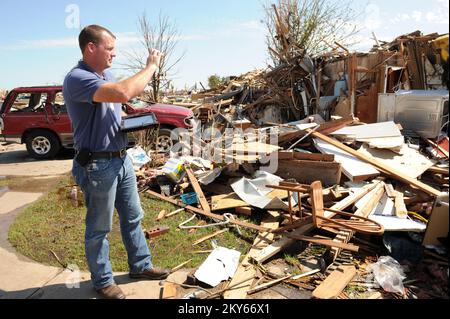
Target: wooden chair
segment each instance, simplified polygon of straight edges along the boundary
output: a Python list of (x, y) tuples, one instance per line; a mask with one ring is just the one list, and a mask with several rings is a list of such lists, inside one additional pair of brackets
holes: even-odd
[[(315, 181), (310, 186), (310, 195), (312, 206), (312, 217), (314, 225), (318, 228), (328, 227), (329, 228), (333, 228), (341, 230), (351, 230), (357, 232), (374, 235), (382, 235), (384, 232), (384, 227), (380, 224), (367, 218), (344, 212), (327, 208), (324, 208), (323, 199), (323, 193), (321, 181)], [(329, 211), (341, 216), (352, 217), (349, 219), (335, 218), (331, 219), (324, 216), (325, 211)]]

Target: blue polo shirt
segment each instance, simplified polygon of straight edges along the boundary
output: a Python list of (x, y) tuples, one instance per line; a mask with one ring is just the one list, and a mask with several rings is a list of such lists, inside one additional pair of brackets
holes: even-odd
[(77, 66), (70, 71), (65, 78), (63, 86), (63, 93), (70, 119), (72, 123), (74, 138), (74, 149), (79, 150), (86, 148), (93, 152), (109, 152), (121, 150), (127, 146), (128, 142), (126, 133), (121, 132), (120, 128), (122, 107), (120, 103), (99, 103), (93, 102), (93, 98), (97, 90), (104, 84), (110, 82), (116, 82), (115, 78), (109, 70), (105, 70), (102, 76), (98, 74), (84, 62), (80, 61)]

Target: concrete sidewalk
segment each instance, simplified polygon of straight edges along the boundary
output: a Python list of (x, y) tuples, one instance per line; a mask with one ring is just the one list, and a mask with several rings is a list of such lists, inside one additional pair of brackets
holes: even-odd
[[(88, 299), (99, 298), (93, 289), (90, 280), (90, 274), (86, 272), (74, 272), (66, 269), (42, 265), (31, 260), (17, 253), (7, 239), (9, 227), (20, 212), (43, 194), (29, 193), (7, 192), (0, 196), (0, 299), (23, 299), (27, 298), (48, 299)], [(115, 273), (115, 279), (129, 299), (159, 299), (161, 287), (158, 281), (138, 281), (130, 279), (127, 273)], [(168, 280), (180, 283), (184, 282), (189, 271), (184, 269), (170, 275)]]

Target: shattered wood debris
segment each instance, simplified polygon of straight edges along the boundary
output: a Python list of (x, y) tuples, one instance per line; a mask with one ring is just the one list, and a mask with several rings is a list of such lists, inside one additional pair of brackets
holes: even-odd
[[(435, 262), (448, 270), (448, 190), (448, 78), (443, 70), (448, 70), (448, 36), (426, 35), (416, 32), (399, 37), (390, 43), (379, 42), (369, 53), (353, 53), (337, 44), (330, 53), (317, 57), (309, 57), (293, 47), (288, 40), (289, 33), (280, 16), (276, 30), (282, 44), (280, 52), (270, 48), (273, 54), (280, 57), (280, 64), (266, 71), (253, 71), (234, 78), (213, 89), (191, 94), (188, 101), (174, 103), (190, 107), (201, 123), (200, 132), (234, 130), (232, 135), (217, 142), (203, 137), (199, 148), (214, 157), (187, 156), (183, 153), (162, 154), (150, 153), (151, 161), (137, 170), (138, 186), (141, 192), (181, 207), (173, 212), (161, 212), (159, 219), (168, 218), (184, 210), (199, 215), (198, 227), (221, 227), (191, 244), (195, 246), (210, 241), (216, 250), (224, 232), (240, 233), (239, 226), (253, 232), (254, 242), (228, 282), (206, 297), (243, 298), (258, 298), (271, 289), (280, 291), (280, 285), (308, 293), (310, 298), (413, 298), (420, 295), (448, 297), (448, 290), (429, 289), (423, 294), (407, 283), (401, 294), (383, 290), (386, 284), (376, 271), (370, 272), (380, 256), (392, 256), (399, 262), (415, 266), (414, 271)], [(405, 93), (398, 94), (399, 90), (409, 90), (437, 107), (437, 113), (419, 113), (433, 125), (410, 128), (418, 107), (400, 105)], [(273, 132), (277, 138), (275, 142), (254, 137)], [(275, 167), (270, 173), (265, 170), (268, 158), (274, 160)], [(192, 140), (196, 133), (192, 128), (187, 135)], [(200, 250), (192, 253), (211, 253), (215, 250)], [(221, 278), (207, 278), (216, 285)], [(442, 42), (447, 44), (447, 56), (442, 48)], [(421, 251), (425, 251), (428, 259), (422, 259)], [(420, 287), (426, 289), (425, 276)], [(353, 287), (366, 291), (358, 294)], [(283, 266), (275, 267), (281, 261)]]

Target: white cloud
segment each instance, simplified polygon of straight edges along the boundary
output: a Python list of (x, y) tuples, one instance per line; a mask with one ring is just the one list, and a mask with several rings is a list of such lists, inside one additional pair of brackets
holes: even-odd
[(415, 11), (412, 12), (411, 16), (415, 21), (420, 22), (422, 18), (423, 13), (420, 11), (415, 10)]
[[(65, 38), (44, 39), (36, 40), (20, 40), (13, 44), (0, 46), (0, 50), (17, 51), (21, 50), (38, 49), (61, 48), (78, 48), (78, 37), (67, 37)], [(116, 33), (118, 47), (119, 46), (125, 46), (140, 43), (140, 36), (133, 32), (128, 32), (126, 33)], [(201, 35), (190, 35), (182, 36), (182, 35), (174, 38), (175, 41), (182, 41), (205, 40), (208, 38)]]
[(263, 24), (259, 21), (255, 20), (249, 20), (251, 21), (247, 21), (237, 24), (237, 27), (250, 30), (265, 31), (266, 29)]
[(402, 23), (410, 21), (419, 22), (425, 21), (432, 24), (449, 24), (449, 0), (435, 0), (433, 4), (429, 6), (429, 10), (425, 11), (421, 11), (415, 10), (411, 12), (398, 13), (395, 17), (390, 19), (390, 22), (394, 24)]

